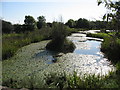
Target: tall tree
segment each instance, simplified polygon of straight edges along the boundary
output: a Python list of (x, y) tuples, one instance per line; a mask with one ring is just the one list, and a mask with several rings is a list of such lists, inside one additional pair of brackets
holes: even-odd
[(35, 28), (36, 24), (35, 19), (31, 16), (27, 15), (29, 16), (25, 16), (25, 21), (24, 19), (25, 27), (24, 28), (29, 31), (33, 31)]
[(75, 26), (75, 21), (73, 19), (69, 19), (66, 23), (66, 25), (70, 27), (70, 28), (74, 28)]
[(24, 26), (19, 24), (15, 24), (13, 25), (14, 27), (14, 31), (15, 33), (19, 33), (24, 32), (24, 27), (23, 29)]
[(89, 28), (89, 21), (88, 20), (83, 18), (83, 20), (81, 17), (80, 20), (79, 18), (77, 22), (76, 20), (76, 27), (79, 28), (85, 28), (85, 29)]
[(40, 16), (36, 19), (38, 19), (37, 25), (38, 29), (40, 29), (45, 26), (45, 24), (46, 20), (44, 16)]

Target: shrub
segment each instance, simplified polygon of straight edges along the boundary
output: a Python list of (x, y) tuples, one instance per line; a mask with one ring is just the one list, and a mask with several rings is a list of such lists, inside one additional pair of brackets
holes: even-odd
[(51, 42), (47, 44), (46, 49), (54, 51), (62, 52), (66, 51), (64, 52), (69, 51), (73, 51), (75, 47), (74, 44), (66, 39), (67, 33), (68, 35), (66, 27), (63, 23), (59, 22), (55, 22), (53, 23), (52, 32), (52, 36), (51, 34), (52, 38), (52, 41)]

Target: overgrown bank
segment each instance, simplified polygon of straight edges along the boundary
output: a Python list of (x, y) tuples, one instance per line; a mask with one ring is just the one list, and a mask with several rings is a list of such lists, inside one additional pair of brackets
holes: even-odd
[(3, 34), (2, 39), (2, 59), (4, 60), (9, 58), (13, 56), (19, 48), (20, 48), (31, 43), (33, 43), (37, 42), (47, 39), (51, 38), (50, 37), (50, 30), (44, 29), (43, 29), (39, 31), (37, 30), (33, 32), (29, 32), (16, 34), (17, 33), (7, 34)]

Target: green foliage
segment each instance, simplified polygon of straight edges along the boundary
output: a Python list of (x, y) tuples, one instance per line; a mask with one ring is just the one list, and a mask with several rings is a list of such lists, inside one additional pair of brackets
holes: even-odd
[(53, 22), (52, 31), (52, 39), (54, 40), (60, 38), (62, 40), (64, 40), (66, 38), (67, 34), (66, 26), (62, 23), (60, 22)]
[(68, 82), (67, 80), (68, 84), (68, 88), (97, 88), (95, 89), (103, 87), (103, 81), (102, 80), (99, 76), (91, 75), (86, 76), (88, 75), (84, 75), (81, 79), (80, 75), (79, 77), (75, 71), (72, 76), (69, 76), (68, 80), (67, 78)]
[(48, 73), (50, 74), (46, 74), (45, 77), (45, 84), (47, 88), (60, 88), (60, 89), (64, 88), (66, 84), (67, 78), (65, 73)]
[(107, 33), (96, 33), (98, 34), (87, 33), (87, 37), (91, 37), (104, 39), (110, 37)]
[(2, 20), (2, 33), (9, 33), (13, 32), (13, 25), (9, 22)]
[(3, 34), (2, 41), (2, 58), (3, 60), (9, 58), (13, 56), (18, 49), (22, 47), (31, 43), (39, 42), (40, 41), (45, 39), (49, 39), (51, 30), (47, 29), (49, 28), (45, 29), (44, 28), (40, 31), (37, 31), (37, 30), (33, 32), (24, 33), (18, 34), (13, 33), (15, 34)]
[(45, 22), (46, 20), (44, 16), (40, 16), (36, 19), (38, 19), (37, 25), (38, 29), (42, 29), (40, 28), (45, 27)]
[(25, 16), (25, 20), (24, 21), (25, 25), (24, 26), (25, 30), (29, 31), (33, 31), (35, 29), (36, 25), (35, 19), (31, 16), (27, 15), (29, 16)]
[(12, 78), (3, 82), (3, 85), (6, 86), (10, 87), (11, 88), (28, 88), (34, 90), (32, 89), (38, 88), (36, 89), (45, 88), (54, 88), (61, 89), (65, 88), (70, 89), (77, 89), (79, 88), (88, 89), (92, 88), (90, 89), (108, 88), (119, 88), (120, 86), (119, 82), (120, 78), (119, 74), (115, 72), (110, 72), (110, 74), (106, 76), (87, 75), (85, 74), (82, 76), (80, 76), (76, 73), (78, 72), (73, 72), (72, 74), (68, 75), (65, 73), (59, 73), (55, 72), (57, 73), (50, 72), (52, 73), (48, 73), (44, 75), (44, 80), (41, 80), (41, 77), (36, 76), (33, 74), (29, 75), (31, 76), (24, 77), (24, 79), (22, 80), (16, 79), (12, 79)]
[(18, 24), (14, 24), (14, 31), (15, 33), (19, 33), (24, 32), (24, 30), (23, 25)]
[[(69, 19), (65, 24), (65, 25), (70, 27), (71, 28), (77, 28), (86, 30), (87, 29), (111, 29), (111, 27), (107, 27), (111, 25), (108, 25), (107, 21), (98, 21), (100, 20), (92, 21), (88, 21), (87, 19), (81, 18), (75, 21), (73, 19)], [(104, 15), (104, 17), (105, 17), (105, 16)]]
[(66, 39), (67, 34), (68, 36), (68, 32), (67, 28), (63, 23), (59, 22), (54, 22), (52, 27), (52, 31), (51, 38), (52, 36), (52, 41), (47, 44), (46, 49), (59, 52), (70, 52), (68, 51), (72, 52), (75, 48), (75, 45), (71, 42)]
[(74, 28), (76, 25), (75, 21), (73, 19), (69, 19), (66, 23), (65, 25), (69, 26), (70, 28)]
[(105, 41), (102, 43), (101, 50), (106, 54), (110, 61), (111, 59), (113, 62), (117, 62), (118, 61), (120, 57), (119, 52), (120, 54), (120, 39), (111, 38), (107, 38), (103, 40)]
[(98, 0), (98, 5), (101, 5), (99, 4), (104, 3), (106, 8), (110, 11), (108, 12), (103, 16), (103, 20), (105, 20), (105, 18), (108, 22), (109, 20), (112, 26), (112, 30), (113, 28), (116, 32), (120, 32), (120, 1), (114, 1), (114, 2), (110, 0)]
[(76, 22), (76, 27), (79, 28), (83, 28), (88, 29), (89, 27), (89, 21), (88, 20), (83, 18), (84, 19), (81, 18), (77, 20), (79, 21)]
[(116, 74), (114, 73), (111, 74), (107, 76), (101, 76), (97, 75), (99, 76), (93, 75), (88, 75), (80, 76), (76, 73), (78, 72), (73, 72), (73, 74), (67, 75), (65, 73), (63, 74), (53, 73), (47, 74), (45, 79), (46, 83), (47, 84), (45, 84), (47, 88), (58, 88), (63, 89), (61, 88), (75, 89), (80, 88), (87, 89), (91, 88), (95, 89), (104, 88), (118, 88), (119, 86), (118, 87), (119, 83), (118, 85), (117, 81), (118, 80), (113, 78), (115, 77), (116, 79)]

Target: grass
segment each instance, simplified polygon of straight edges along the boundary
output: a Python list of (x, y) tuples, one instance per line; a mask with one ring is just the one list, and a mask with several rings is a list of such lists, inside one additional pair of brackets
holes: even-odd
[[(16, 34), (16, 33), (7, 34), (3, 34), (2, 39), (2, 59), (4, 60), (9, 58), (13, 56), (18, 49), (22, 47), (31, 43), (33, 43), (41, 41), (49, 38), (50, 34), (50, 30), (44, 30), (44, 29), (39, 31), (37, 30), (33, 32), (29, 32)], [(47, 32), (49, 33), (44, 33)]]
[(52, 73), (45, 74), (45, 77), (43, 81), (39, 79), (41, 78), (34, 75), (29, 76), (23, 80), (15, 80), (11, 79), (5, 82), (4, 81), (4, 85), (9, 87), (12, 88), (26, 88), (33, 89), (31, 90), (38, 88), (36, 89), (45, 88), (57, 88), (61, 89), (65, 88), (69, 89), (80, 88), (88, 89), (87, 88), (91, 89), (90, 88), (96, 89), (103, 88), (120, 88), (119, 79), (120, 81), (120, 76), (117, 76), (119, 75), (115, 73), (117, 72), (109, 72), (112, 73), (107, 76), (101, 76), (89, 75), (79, 76), (78, 77), (77, 72), (73, 72), (73, 74), (68, 75), (65, 73), (54, 73), (50, 72)]
[(88, 32), (87, 37), (91, 37), (104, 39), (108, 37), (111, 37), (106, 33), (99, 33), (95, 34), (91, 33), (89, 33)]

